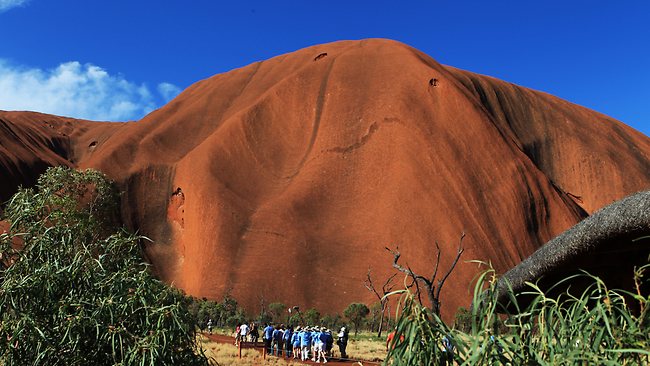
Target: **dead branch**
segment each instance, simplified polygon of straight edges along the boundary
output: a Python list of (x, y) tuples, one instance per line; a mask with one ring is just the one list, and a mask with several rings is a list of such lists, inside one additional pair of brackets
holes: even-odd
[(385, 295), (391, 292), (394, 286), (394, 284), (392, 284), (392, 281), (397, 274), (393, 274), (388, 278), (382, 287), (382, 291), (384, 295)]
[(415, 280), (424, 280), (426, 281), (427, 279), (421, 276), (416, 274), (410, 268), (405, 268), (398, 264), (399, 258), (401, 257), (401, 253), (398, 250), (398, 246), (395, 251), (392, 250), (387, 247), (385, 247), (386, 250), (393, 254), (394, 258), (392, 266), (399, 271), (406, 274), (411, 277)]
[(384, 318), (386, 310), (388, 303), (388, 299), (385, 295), (391, 292), (394, 286), (392, 282), (396, 275), (397, 277), (397, 272), (388, 277), (381, 287), (382, 293), (380, 294), (375, 287), (371, 275), (371, 270), (372, 269), (368, 268), (366, 279), (364, 282), (364, 286), (370, 291), (373, 292), (378, 299), (381, 307), (381, 312), (378, 329), (378, 337), (380, 337), (383, 329)]
[[(456, 255), (451, 265), (442, 278), (436, 282), (440, 264), (441, 250), (438, 242), (435, 242), (436, 250), (436, 258), (433, 273), (430, 279), (421, 275), (415, 273), (409, 266), (405, 267), (399, 264), (399, 260), (402, 256), (397, 247), (394, 251), (386, 247), (384, 248), (393, 255), (393, 262), (392, 266), (400, 272), (405, 273), (408, 277), (412, 279), (413, 283), (406, 288), (409, 288), (415, 284), (418, 301), (422, 304), (419, 282), (422, 282), (426, 289), (431, 305), (431, 310), (436, 314), (440, 314), (440, 293), (445, 282), (457, 265), (461, 255), (464, 251), (462, 244), (463, 238), (467, 235), (463, 232), (460, 238)], [(370, 278), (370, 272), (368, 272), (368, 281)], [(375, 291), (373, 285), (373, 291)]]
[(466, 234), (463, 232), (460, 237), (457, 251), (456, 256), (450, 267), (444, 277), (440, 280), (438, 282), (436, 290), (435, 298), (439, 300), (441, 290), (445, 282), (458, 263), (460, 257), (464, 251), (464, 249), (462, 246), (462, 242)]
[(392, 250), (387, 247), (385, 247), (386, 250), (393, 254), (394, 258), (392, 266), (399, 271), (406, 274), (407, 276), (411, 278), (413, 282), (410, 285), (406, 285), (408, 289), (414, 285), (416, 286), (416, 293), (418, 298), (421, 304), (421, 299), (420, 290), (418, 282), (422, 280), (425, 284), (429, 281), (425, 277), (418, 275), (412, 271), (408, 264), (406, 269), (398, 263), (400, 256), (401, 258), (401, 253), (398, 251), (399, 247), (397, 247), (395, 251)]
[(439, 245), (437, 241), (435, 241), (435, 245), (437, 250), (435, 266), (433, 275), (432, 275), (430, 283), (433, 284), (437, 275), (439, 267), (440, 262), (440, 258), (441, 252)]
[(382, 286), (382, 293), (380, 294), (376, 289), (374, 285), (373, 281), (371, 277), (371, 269), (369, 268), (367, 272), (366, 278), (364, 282), (364, 285), (367, 289), (375, 294), (377, 298), (381, 301), (382, 297), (390, 292), (394, 286), (392, 283), (392, 281), (397, 274), (396, 273), (387, 278), (387, 279)]
[(374, 293), (377, 297), (381, 299), (380, 295), (379, 294), (375, 288), (371, 278), (371, 270), (369, 267), (366, 275), (366, 279), (364, 281), (364, 286), (370, 291)]

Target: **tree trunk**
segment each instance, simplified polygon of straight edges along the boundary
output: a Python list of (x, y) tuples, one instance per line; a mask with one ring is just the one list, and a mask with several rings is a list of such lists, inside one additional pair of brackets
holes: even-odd
[(381, 303), (381, 311), (379, 323), (378, 332), (378, 338), (381, 338), (381, 336), (383, 328), (383, 323), (386, 305), (386, 302), (384, 301), (382, 302)]
[(436, 298), (434, 293), (435, 289), (436, 288), (427, 284), (426, 285), (427, 294), (431, 303), (431, 311), (435, 314), (439, 316), (440, 314), (440, 306), (439, 299)]

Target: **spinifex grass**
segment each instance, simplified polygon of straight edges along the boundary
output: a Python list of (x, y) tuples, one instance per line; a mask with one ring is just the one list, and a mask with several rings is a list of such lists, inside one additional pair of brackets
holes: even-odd
[[(492, 268), (480, 274), (474, 291), (474, 298), (469, 318), (470, 324), (467, 332), (449, 328), (441, 319), (420, 304), (409, 291), (394, 292), (401, 295), (395, 342), (385, 361), (386, 365), (438, 365), (445, 355), (442, 339), (446, 336), (454, 343), (454, 363), (462, 365), (650, 365), (650, 319), (647, 295), (617, 290), (608, 289), (600, 278), (585, 273), (567, 278), (555, 286), (565, 287), (578, 277), (588, 278), (591, 284), (581, 293), (576, 295), (566, 291), (557, 296), (548, 296), (536, 284), (528, 283), (529, 290), (521, 294), (529, 299), (527, 306), (519, 306), (518, 297), (511, 290), (508, 295), (513, 310), (509, 312), (497, 303), (496, 277)], [(637, 289), (642, 288), (642, 281), (648, 281), (644, 276), (650, 265), (645, 265), (633, 274)], [(628, 302), (635, 302), (634, 307)]]

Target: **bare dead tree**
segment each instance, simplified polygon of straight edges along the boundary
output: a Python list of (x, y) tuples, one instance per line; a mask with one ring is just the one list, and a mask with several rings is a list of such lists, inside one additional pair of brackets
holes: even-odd
[(439, 315), (441, 306), (440, 295), (441, 290), (445, 282), (456, 266), (460, 257), (464, 250), (462, 243), (465, 233), (462, 233), (460, 238), (456, 255), (451, 265), (442, 278), (436, 281), (440, 264), (441, 251), (438, 242), (435, 242), (437, 251), (433, 274), (430, 278), (415, 273), (408, 265), (404, 267), (398, 263), (401, 256), (398, 248), (392, 250), (387, 247), (385, 249), (393, 254), (393, 267), (411, 278), (414, 282), (409, 286), (416, 285), (416, 292), (419, 302), (422, 303), (420, 293), (419, 283), (422, 283), (427, 293), (428, 298), (431, 304), (431, 309), (434, 314)]
[(391, 292), (394, 286), (392, 283), (393, 280), (397, 274), (396, 273), (390, 276), (383, 284), (381, 289), (381, 293), (376, 289), (372, 280), (371, 275), (371, 270), (369, 267), (367, 274), (364, 285), (369, 291), (373, 292), (378, 299), (380, 304), (380, 318), (378, 332), (378, 337), (381, 337), (382, 332), (385, 313), (388, 302), (388, 297), (385, 297), (385, 295)]

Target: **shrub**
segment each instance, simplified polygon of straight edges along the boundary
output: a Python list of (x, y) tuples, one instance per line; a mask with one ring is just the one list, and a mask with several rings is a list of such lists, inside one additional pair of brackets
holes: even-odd
[(259, 324), (267, 324), (272, 322), (272, 319), (269, 313), (262, 310), (256, 319)]
[(210, 319), (213, 321), (213, 325), (218, 325), (218, 321), (221, 317), (221, 308), (218, 303), (205, 299), (198, 299), (193, 297), (189, 299), (191, 301), (188, 307), (188, 311), (189, 311), (195, 324), (199, 329), (204, 330), (207, 326), (207, 324)]
[(324, 316), (321, 320), (321, 324), (327, 328), (332, 329), (337, 329), (338, 326), (342, 323), (342, 319), (341, 315), (337, 314), (329, 315), (329, 314)]
[(284, 318), (288, 315), (288, 310), (286, 305), (282, 303), (278, 302), (273, 302), (275, 303), (270, 303), (268, 306), (268, 310), (271, 316), (273, 322), (277, 323), (281, 323), (284, 322)]
[(320, 312), (313, 308), (307, 310), (304, 314), (304, 320), (307, 326), (308, 325), (319, 325), (321, 320), (321, 316)]
[(288, 324), (286, 325), (290, 326), (295, 327), (298, 325), (299, 325), (303, 324), (303, 320), (300, 313), (293, 313), (289, 318)]
[(359, 303), (350, 303), (344, 311), (344, 316), (349, 319), (354, 326), (355, 330), (355, 337), (358, 333), (359, 327), (370, 312), (369, 308), (365, 304)]
[(10, 232), (0, 235), (0, 319), (0, 365), (152, 365), (165, 364), (204, 365), (208, 362), (196, 345), (192, 318), (187, 308), (189, 303), (181, 292), (169, 287), (152, 277), (148, 267), (142, 260), (140, 245), (141, 238), (117, 229), (117, 194), (113, 185), (100, 173), (93, 171), (78, 172), (65, 168), (50, 168), (38, 181), (36, 189), (21, 189), (10, 201), (5, 211), (6, 218), (11, 224)]
[[(511, 292), (507, 294), (516, 311), (510, 313), (503, 324), (505, 332), (501, 329), (501, 322), (496, 310), (507, 311), (497, 303), (495, 272), (491, 269), (480, 275), (474, 290), (474, 297), (471, 310), (463, 315), (468, 330), (449, 329), (443, 321), (428, 309), (419, 304), (412, 294), (405, 290), (401, 294), (395, 341), (387, 356), (385, 364), (394, 366), (405, 365), (427, 365), (440, 363), (446, 354), (443, 347), (443, 338), (447, 336), (455, 347), (455, 360), (457, 364), (474, 365), (510, 364), (515, 365), (554, 365), (558, 364), (638, 365), (650, 363), (650, 335), (647, 329), (650, 297), (642, 294), (608, 289), (600, 278), (586, 274), (567, 278), (559, 284), (565, 286), (578, 277), (587, 278), (592, 284), (581, 293), (577, 295), (566, 292), (554, 297), (547, 296), (536, 284), (529, 284), (529, 291), (520, 295), (534, 298), (527, 306), (520, 306), (517, 296)], [(643, 272), (650, 269), (650, 265), (646, 265), (635, 272), (636, 288), (643, 288)], [(629, 301), (638, 302), (638, 312), (631, 309)], [(396, 341), (404, 336), (403, 341)]]
[(230, 326), (234, 327), (238, 323), (240, 324), (246, 321), (246, 317), (243, 309), (239, 305), (235, 298), (234, 298), (228, 294), (226, 294), (221, 302), (217, 303), (217, 308), (219, 312), (219, 319), (218, 326)]

